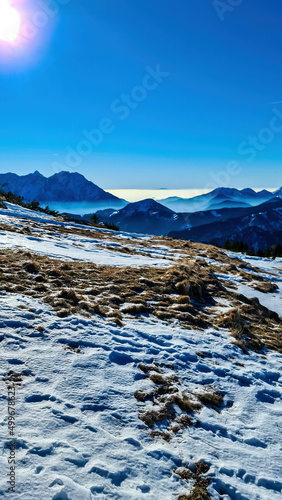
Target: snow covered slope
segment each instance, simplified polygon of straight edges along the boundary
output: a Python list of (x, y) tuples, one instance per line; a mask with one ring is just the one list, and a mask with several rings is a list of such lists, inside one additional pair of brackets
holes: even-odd
[[(10, 204), (8, 211), (0, 211), (0, 274), (1, 416), (0, 420), (1, 452), (0, 496), (17, 500), (88, 500), (92, 499), (137, 500), (215, 499), (232, 500), (280, 499), (282, 495), (282, 381), (281, 372), (282, 352), (281, 331), (282, 260), (272, 261), (227, 253), (201, 244), (91, 229), (22, 210)], [(10, 444), (16, 442), (16, 493), (8, 492)], [(8, 422), (8, 387), (15, 386), (15, 436), (9, 436)]]

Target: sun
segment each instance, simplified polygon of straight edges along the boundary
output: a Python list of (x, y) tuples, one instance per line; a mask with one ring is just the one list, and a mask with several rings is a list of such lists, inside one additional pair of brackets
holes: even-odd
[(0, 0), (0, 40), (10, 43), (14, 42), (17, 38), (20, 30), (21, 20), (19, 12), (12, 7), (9, 0)]

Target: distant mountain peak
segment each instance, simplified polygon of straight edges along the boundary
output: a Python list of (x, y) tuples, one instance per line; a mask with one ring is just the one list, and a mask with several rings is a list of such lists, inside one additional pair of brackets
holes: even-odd
[(219, 187), (215, 189), (211, 192), (214, 193), (223, 194), (230, 193), (228, 194), (235, 193), (238, 191), (236, 188), (235, 188), (223, 187)]
[(241, 193), (248, 195), (255, 196), (256, 194), (256, 193), (253, 189), (249, 188), (245, 188), (241, 190)]
[(36, 175), (36, 177), (45, 178), (38, 170), (35, 170), (33, 174), (30, 174), (30, 175), (35, 177)]
[(106, 206), (116, 208), (122, 208), (126, 202), (100, 188), (92, 182), (86, 179), (83, 175), (76, 172), (61, 171), (49, 177), (44, 177), (41, 173), (36, 170), (35, 172), (27, 175), (21, 176), (9, 173), (5, 174), (0, 174), (0, 185), (4, 183), (7, 184), (7, 189), (18, 195), (23, 197), (25, 201), (37, 200), (41, 203), (74, 203), (80, 202), (105, 204)]
[(169, 214), (173, 214), (173, 211), (154, 200), (149, 198), (150, 199), (147, 199), (132, 203), (129, 203), (126, 207), (122, 209), (123, 212), (128, 214), (129, 213), (148, 212), (152, 212), (152, 211), (164, 213)]
[[(167, 198), (159, 201), (165, 206), (176, 212), (187, 213), (187, 212), (192, 213), (203, 211), (225, 208), (234, 208), (252, 206), (258, 205), (272, 198), (275, 195), (265, 190), (257, 194), (252, 188), (247, 188), (240, 190), (235, 188), (223, 187), (218, 187), (212, 191), (195, 197), (186, 199), (175, 197)], [(278, 193), (276, 196), (280, 196)]]

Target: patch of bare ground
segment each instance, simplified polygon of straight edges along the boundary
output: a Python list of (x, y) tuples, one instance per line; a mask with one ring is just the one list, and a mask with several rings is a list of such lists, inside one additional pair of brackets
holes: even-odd
[(142, 314), (151, 314), (162, 320), (171, 321), (178, 319), (180, 323), (187, 328), (203, 328), (209, 325), (209, 318), (205, 311), (206, 305), (214, 302), (213, 296), (221, 287), (220, 283), (209, 270), (207, 266), (201, 266), (194, 262), (177, 263), (170, 268), (162, 269), (151, 267), (146, 267), (141, 270), (129, 267), (123, 268), (104, 266), (98, 266), (92, 263), (75, 261), (67, 262), (61, 260), (33, 254), (31, 252), (3, 250), (0, 253), (1, 264), (0, 269), (0, 291), (14, 292), (34, 296), (52, 305), (58, 315), (62, 317), (79, 312), (86, 315), (98, 314), (104, 316), (120, 325), (124, 315), (138, 316)]
[[(106, 250), (113, 252), (121, 253), (129, 255), (140, 255), (144, 256), (148, 258), (153, 258), (154, 256), (141, 250), (126, 246), (118, 245), (119, 246), (107, 245), (100, 244), (96, 247), (101, 249)], [(162, 256), (164, 257), (161, 258), (165, 259), (169, 259), (169, 257)]]
[(170, 247), (171, 248), (177, 250), (181, 250), (189, 256), (194, 257), (199, 257), (203, 259), (208, 258), (217, 261), (218, 263), (235, 266), (237, 268), (242, 269), (246, 269), (254, 271), (260, 272), (260, 270), (243, 261), (236, 257), (231, 257), (227, 255), (225, 251), (217, 247), (212, 245), (208, 245), (185, 240), (175, 239), (167, 237), (154, 237), (153, 240)]
[(4, 198), (0, 197), (0, 208), (3, 209), (7, 209), (6, 205), (2, 202), (5, 201)]
[(275, 293), (279, 288), (276, 284), (269, 281), (265, 281), (262, 283), (257, 284), (255, 283), (250, 285), (254, 288), (254, 289), (263, 293)]
[(274, 312), (261, 305), (257, 298), (249, 299), (241, 295), (234, 294), (236, 307), (231, 308), (228, 312), (220, 315), (216, 320), (218, 326), (228, 328), (235, 339), (234, 343), (240, 347), (245, 353), (250, 349), (256, 351), (260, 351), (265, 348), (282, 352), (282, 339), (281, 318)]
[[(229, 257), (216, 248), (188, 242), (168, 239), (168, 246), (178, 244), (178, 248), (187, 253), (187, 257), (181, 257), (169, 268), (143, 267), (145, 268), (98, 266), (92, 262), (72, 261), (63, 261), (21, 250), (0, 250), (0, 292), (20, 293), (32, 296), (51, 305), (60, 318), (79, 313), (89, 317), (96, 314), (104, 317), (121, 327), (125, 318), (129, 316), (136, 317), (152, 315), (161, 320), (173, 324), (177, 323), (184, 328), (202, 330), (208, 327), (219, 328), (229, 328), (237, 344), (245, 351), (249, 349), (259, 350), (263, 348), (276, 349), (282, 351), (281, 320), (278, 315), (261, 306), (257, 299), (249, 299), (236, 293), (228, 287), (224, 280), (215, 275), (218, 268), (214, 269), (204, 260), (196, 258), (200, 250), (210, 254), (215, 258), (221, 259), (231, 267), (238, 266), (241, 261), (231, 262)], [(238, 314), (221, 314), (216, 306), (221, 297), (229, 302), (232, 309), (238, 309)], [(270, 287), (270, 282), (265, 280), (257, 281), (260, 287)]]
[[(171, 441), (172, 437), (181, 431), (186, 427), (196, 425), (197, 420), (194, 415), (204, 406), (208, 406), (214, 409), (220, 408), (223, 404), (224, 397), (220, 392), (213, 387), (209, 386), (206, 392), (191, 392), (188, 394), (181, 389), (181, 382), (178, 377), (174, 372), (172, 367), (161, 367), (154, 363), (150, 365), (139, 364), (139, 367), (143, 372), (150, 385), (149, 390), (137, 390), (134, 395), (136, 399), (139, 403), (147, 403), (145, 407), (140, 409), (139, 419), (151, 430), (150, 434), (152, 438), (161, 438), (167, 441)], [(203, 386), (201, 384), (201, 391)]]

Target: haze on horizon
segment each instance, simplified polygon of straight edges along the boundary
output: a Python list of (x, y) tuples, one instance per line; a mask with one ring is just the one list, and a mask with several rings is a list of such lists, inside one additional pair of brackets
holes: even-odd
[[(61, 170), (77, 171), (106, 190), (159, 190), (162, 185), (169, 190), (195, 190), (205, 192), (217, 186), (263, 189), (270, 185), (279, 188), (282, 184), (281, 177), (282, 91), (280, 55), (282, 47), (281, 22), (282, 6), (275, 0), (248, 0), (219, 14), (211, 1), (170, 0), (129, 0), (94, 2), (55, 2), (55, 11), (48, 10), (46, 1), (27, 0), (13, 3), (20, 13), (22, 24), (19, 39), (14, 43), (0, 42), (1, 115), (0, 154), (0, 171), (24, 174), (38, 170), (47, 177)], [(45, 14), (45, 26), (38, 27), (36, 23), (41, 8)], [(33, 36), (24, 37), (27, 25)]]

